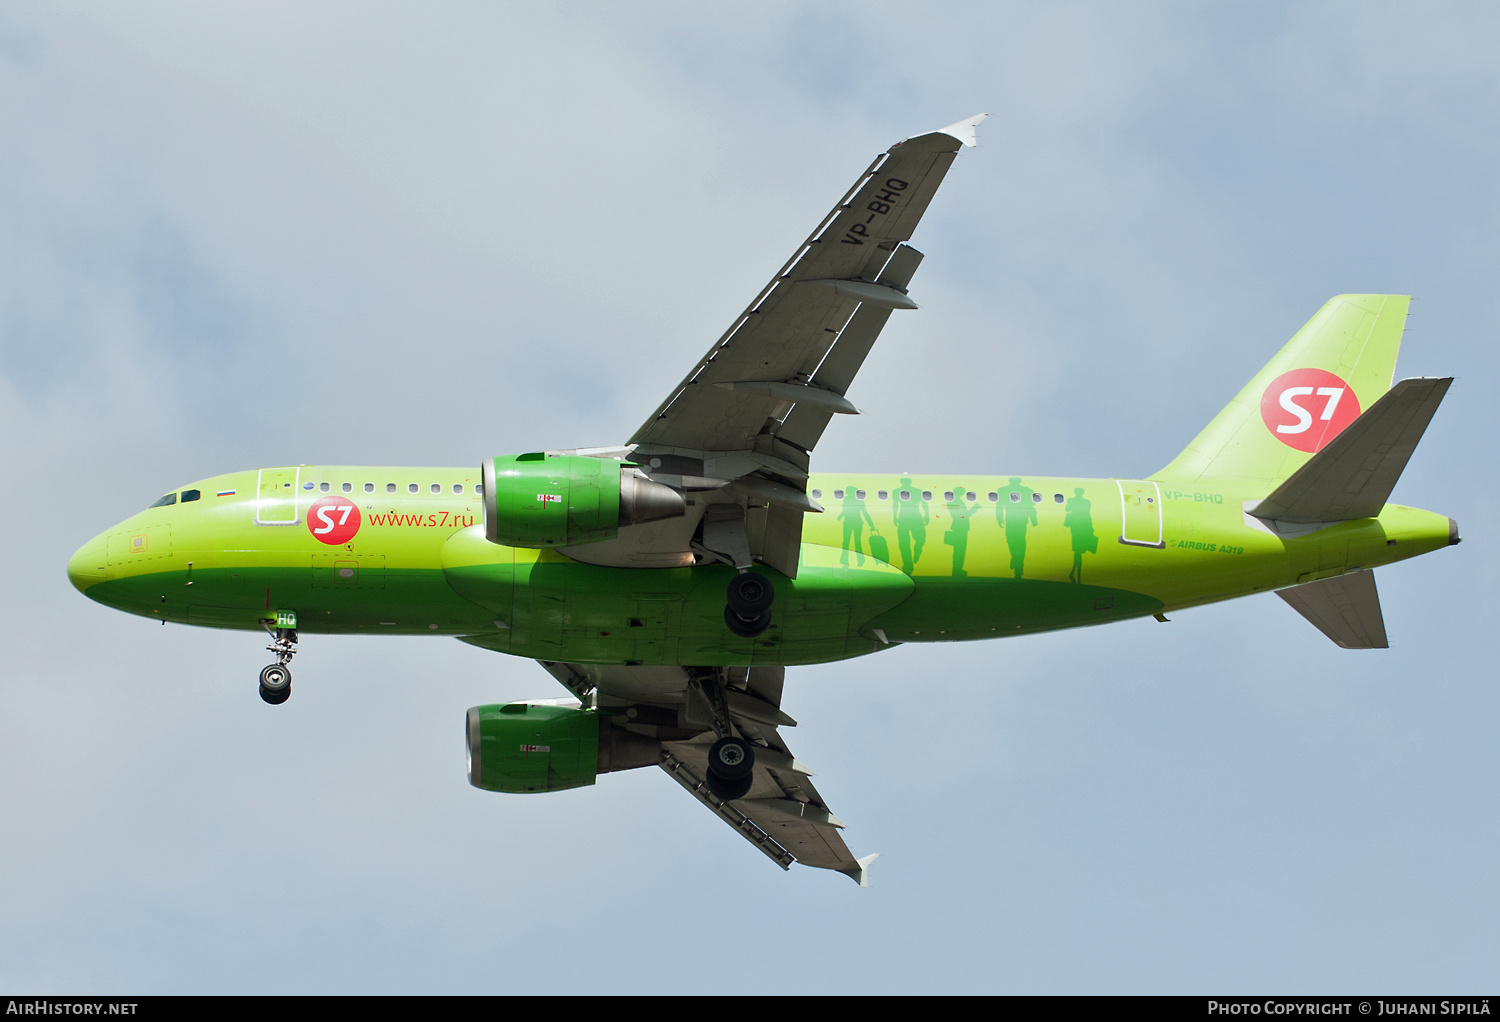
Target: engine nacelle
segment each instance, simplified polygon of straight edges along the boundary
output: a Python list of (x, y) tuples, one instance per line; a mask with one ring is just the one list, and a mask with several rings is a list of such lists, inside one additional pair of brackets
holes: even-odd
[(682, 493), (645, 477), (637, 468), (618, 461), (574, 455), (549, 456), (533, 453), (492, 459), (482, 465), (486, 536), (492, 543), (531, 548), (562, 547), (613, 539), (620, 527), (682, 516), (686, 509)]
[(656, 764), (661, 753), (658, 741), (603, 725), (596, 711), (564, 706), (520, 702), (473, 707), (467, 711), (466, 732), (470, 784), (485, 790), (516, 793), (543, 792), (592, 785), (598, 774)]

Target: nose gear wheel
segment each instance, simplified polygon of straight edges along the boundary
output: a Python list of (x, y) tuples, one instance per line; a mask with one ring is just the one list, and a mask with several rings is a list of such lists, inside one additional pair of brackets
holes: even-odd
[(276, 656), (276, 662), (262, 669), (259, 678), (259, 695), (267, 703), (273, 705), (284, 703), (290, 697), (292, 675), (288, 665), (296, 653), (297, 635), (295, 628), (274, 628), (269, 621), (261, 621), (262, 625), (272, 637), (272, 643), (265, 648)]

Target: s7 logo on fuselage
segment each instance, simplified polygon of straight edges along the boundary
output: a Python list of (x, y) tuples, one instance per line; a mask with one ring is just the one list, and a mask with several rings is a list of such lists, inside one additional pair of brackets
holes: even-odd
[(1267, 429), (1281, 442), (1298, 450), (1316, 453), (1358, 417), (1361, 411), (1358, 399), (1347, 382), (1334, 374), (1321, 369), (1303, 368), (1281, 374), (1268, 385), (1261, 398), (1261, 414)]
[(342, 545), (352, 540), (359, 530), (361, 523), (361, 515), (358, 507), (347, 497), (328, 496), (320, 498), (309, 507), (306, 519), (309, 530), (313, 536), (321, 542), (330, 545)]

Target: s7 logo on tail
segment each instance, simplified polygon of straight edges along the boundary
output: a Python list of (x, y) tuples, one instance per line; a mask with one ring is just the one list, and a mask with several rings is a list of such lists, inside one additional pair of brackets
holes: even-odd
[(1336, 436), (1360, 414), (1359, 401), (1348, 383), (1332, 373), (1320, 369), (1304, 368), (1285, 372), (1273, 380), (1264, 392), (1261, 401), (1261, 414), (1267, 429), (1280, 441), (1295, 449), (1311, 453), (1318, 451)]

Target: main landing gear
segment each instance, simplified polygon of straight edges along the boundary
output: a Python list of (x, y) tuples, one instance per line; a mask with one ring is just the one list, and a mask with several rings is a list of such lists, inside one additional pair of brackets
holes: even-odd
[(722, 671), (704, 671), (692, 675), (692, 681), (707, 700), (712, 710), (713, 726), (718, 738), (709, 750), (706, 781), (710, 791), (717, 797), (726, 801), (742, 798), (748, 793), (752, 785), (755, 759), (754, 746), (743, 738), (735, 735), (729, 720)]
[(763, 576), (743, 570), (730, 581), (727, 593), (727, 604), (724, 615), (726, 626), (736, 635), (747, 638), (760, 635), (770, 626), (772, 615), (771, 609), (774, 598), (774, 590), (769, 580)]
[(262, 669), (259, 678), (259, 695), (267, 704), (277, 705), (284, 703), (290, 696), (292, 676), (288, 665), (296, 652), (297, 636), (296, 630), (291, 628), (273, 628), (270, 622), (261, 622), (274, 641), (265, 648), (276, 655), (277, 662)]
[(742, 798), (748, 793), (753, 781), (754, 756), (753, 747), (743, 739), (735, 736), (719, 738), (710, 748), (706, 781), (711, 791), (725, 801)]

